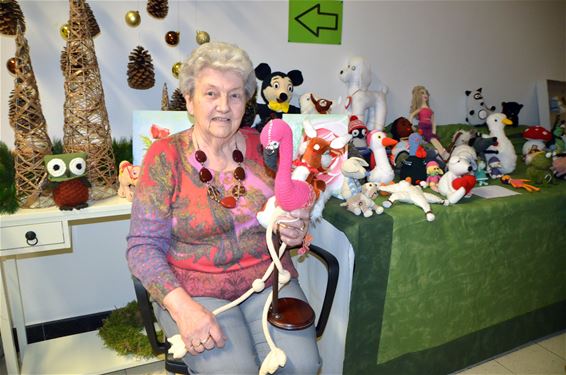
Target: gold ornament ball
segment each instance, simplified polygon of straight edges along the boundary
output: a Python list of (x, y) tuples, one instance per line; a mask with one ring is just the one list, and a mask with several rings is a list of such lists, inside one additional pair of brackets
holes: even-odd
[(15, 57), (11, 57), (13, 58), (8, 59), (6, 63), (6, 66), (9, 72), (13, 75), (17, 74), (16, 73), (16, 61), (17, 61)]
[(176, 62), (172, 67), (172, 73), (175, 78), (179, 78), (179, 74), (182, 66), (182, 63), (180, 62)]
[(61, 37), (65, 40), (67, 40), (69, 35), (69, 25), (67, 24), (65, 24), (61, 26), (59, 30), (60, 34)]
[(196, 42), (200, 45), (210, 42), (210, 38), (209, 34), (205, 31), (197, 31), (196, 36)]
[(179, 43), (180, 37), (180, 32), (172, 31), (168, 31), (165, 36), (165, 40), (168, 45), (175, 46)]
[(140, 11), (137, 11), (131, 10), (127, 12), (125, 16), (125, 23), (132, 27), (137, 27), (141, 22), (141, 18), (139, 12)]

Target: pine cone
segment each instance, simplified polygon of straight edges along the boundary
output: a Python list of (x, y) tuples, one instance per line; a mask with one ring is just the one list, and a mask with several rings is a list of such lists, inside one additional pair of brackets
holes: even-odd
[(7, 35), (16, 35), (17, 24), (20, 23), (22, 31), (24, 33), (26, 28), (25, 21), (22, 10), (16, 0), (9, 0), (5, 2), (0, 2), (0, 34)]
[(86, 10), (87, 16), (88, 26), (90, 33), (93, 38), (99, 34), (101, 30), (91, 9), (89, 4), (85, 3)]
[(162, 19), (166, 17), (168, 13), (168, 0), (148, 0), (147, 7), (147, 12), (152, 16), (159, 19)]
[(187, 110), (186, 103), (185, 99), (180, 89), (178, 88), (173, 92), (169, 106), (169, 110), (174, 111), (185, 111)]
[(148, 89), (154, 86), (155, 82), (155, 77), (154, 68), (152, 62), (152, 58), (148, 51), (141, 46), (138, 46), (130, 53), (127, 73), (128, 79), (128, 84), (131, 88), (138, 89)]

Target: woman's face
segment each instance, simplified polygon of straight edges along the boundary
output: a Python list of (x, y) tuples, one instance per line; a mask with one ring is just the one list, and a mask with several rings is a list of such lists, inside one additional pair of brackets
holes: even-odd
[(187, 108), (190, 114), (194, 116), (195, 126), (204, 134), (212, 137), (223, 138), (231, 137), (238, 129), (245, 111), (246, 100), (243, 79), (236, 73), (232, 71), (222, 71), (210, 68), (205, 68), (200, 72), (195, 81), (195, 88), (192, 97), (186, 95)]

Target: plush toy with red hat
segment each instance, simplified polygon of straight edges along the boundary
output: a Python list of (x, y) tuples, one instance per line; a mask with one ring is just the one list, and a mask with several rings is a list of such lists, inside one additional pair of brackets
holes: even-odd
[(369, 163), (371, 155), (371, 150), (368, 146), (367, 140), (367, 136), (368, 130), (364, 122), (360, 120), (357, 116), (353, 115), (349, 118), (348, 132), (352, 137), (349, 143), (349, 153), (353, 154), (355, 153), (351, 152), (352, 147), (356, 149), (358, 155), (364, 159)]

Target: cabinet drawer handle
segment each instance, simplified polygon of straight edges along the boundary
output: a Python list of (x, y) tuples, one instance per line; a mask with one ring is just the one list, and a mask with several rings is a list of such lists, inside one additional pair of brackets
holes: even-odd
[(35, 246), (38, 242), (38, 239), (35, 232), (31, 231), (29, 231), (25, 233), (26, 243), (31, 246)]

